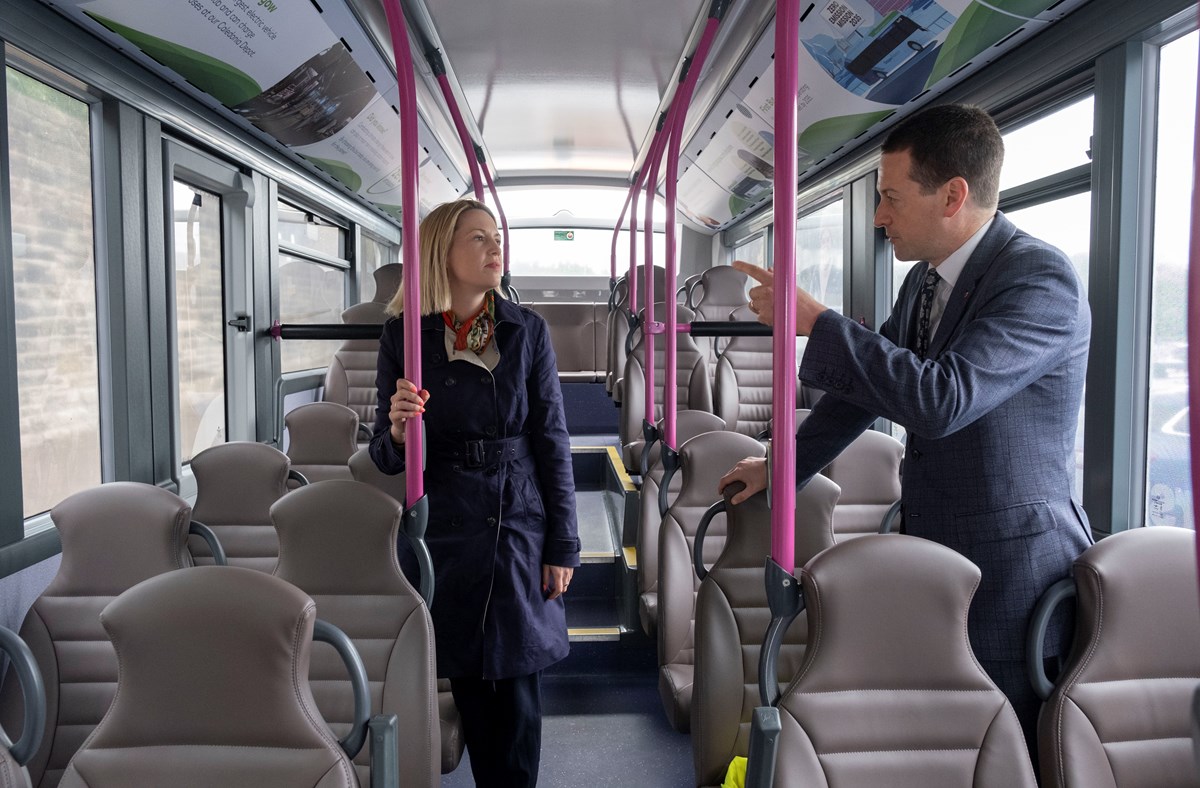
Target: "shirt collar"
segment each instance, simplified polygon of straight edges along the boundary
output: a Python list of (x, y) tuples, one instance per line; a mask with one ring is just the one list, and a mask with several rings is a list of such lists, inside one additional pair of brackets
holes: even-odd
[(948, 284), (948, 291), (953, 289), (968, 260), (994, 221), (994, 215), (972, 235), (966, 242), (950, 255), (940, 264), (935, 269), (942, 280)]

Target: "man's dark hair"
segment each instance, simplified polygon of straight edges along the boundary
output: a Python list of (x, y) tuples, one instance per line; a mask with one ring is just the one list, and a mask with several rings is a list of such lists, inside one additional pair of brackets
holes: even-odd
[(1004, 156), (1004, 144), (998, 128), (986, 111), (974, 106), (951, 104), (927, 108), (901, 121), (888, 135), (882, 147), (884, 153), (908, 151), (912, 161), (911, 176), (928, 194), (955, 177), (962, 177), (968, 184), (972, 201), (980, 207), (994, 209), (998, 202), (1000, 172)]

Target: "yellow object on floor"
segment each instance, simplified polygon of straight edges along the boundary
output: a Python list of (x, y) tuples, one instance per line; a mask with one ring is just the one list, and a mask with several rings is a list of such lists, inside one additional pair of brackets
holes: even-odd
[(747, 757), (735, 756), (728, 769), (723, 783), (721, 788), (744, 788), (745, 784), (747, 768)]

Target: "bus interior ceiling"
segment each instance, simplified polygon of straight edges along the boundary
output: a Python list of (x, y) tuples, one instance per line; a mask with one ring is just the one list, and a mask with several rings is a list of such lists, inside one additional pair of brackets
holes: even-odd
[[(141, 481), (195, 498), (190, 456), (225, 440), (259, 441), (289, 452), (284, 413), (330, 395), (326, 367), (353, 342), (271, 341), (271, 323), (338, 323), (345, 308), (373, 299), (372, 272), (400, 258), (401, 227), (400, 98), (384, 0), (70, 0), (0, 0), (0, 36), (10, 77), (0, 110), (13, 111), (27, 74), (90, 108), (95, 179), (94, 244), (98, 366), (105, 393), (97, 397), (94, 481)], [(582, 558), (567, 606), (572, 654), (547, 672), (543, 785), (695, 785), (687, 721), (671, 720), (660, 670), (662, 635), (647, 623), (643, 561), (659, 559), (658, 543), (639, 552), (640, 530), (680, 488), (680, 478), (664, 479), (661, 451), (634, 463), (619, 426), (622, 392), (605, 384), (644, 363), (637, 340), (612, 339), (623, 307), (610, 288), (609, 242), (617, 233), (615, 276), (630, 274), (630, 233), (614, 229), (622, 199), (649, 161), (658, 123), (670, 107), (714, 4), (687, 0), (569, 3), (538, 0), (401, 0), (415, 62), (420, 214), (480, 188), (437, 80), (442, 67), (482, 162), (494, 176), (512, 233), (512, 282), (522, 302), (546, 319), (557, 356), (575, 472)], [(1176, 0), (841, 0), (801, 5), (801, 71), (795, 148), (802, 219), (844, 253), (846, 264), (812, 283), (844, 310), (875, 326), (890, 308), (892, 265), (881, 232), (869, 226), (879, 142), (895, 122), (932, 103), (963, 100), (983, 105), (1005, 125), (1039, 117), (1047, 100), (1095, 92), (1111, 123), (1124, 89), (1103, 83), (1136, 58), (1114, 65), (1115, 52), (1181, 28), (1190, 4)], [(701, 319), (725, 321), (743, 300), (739, 280), (728, 304), (699, 278), (757, 238), (768, 262), (775, 153), (792, 154), (792, 142), (776, 145), (773, 109), (774, 1), (731, 0), (683, 121), (677, 203), (677, 282), (699, 285), (678, 298)], [(47, 511), (73, 488), (31, 505), (40, 471), (23, 474), (21, 447), (1, 452), (0, 625), (14, 630), (59, 569), (59, 544)], [(1186, 392), (1175, 363), (1157, 359), (1150, 396), (1154, 435), (1186, 436)], [(224, 369), (213, 383), (176, 368), (171, 341), (201, 341), (169, 323), (188, 309), (209, 309), (223, 327), (195, 363)], [(1173, 465), (1169, 479), (1133, 484), (1160, 522), (1191, 524), (1190, 485)], [(712, 410), (720, 415), (717, 360), (728, 343), (727, 372), (755, 343), (695, 339)], [(1145, 502), (1123, 500), (1111, 480), (1082, 490), (1105, 534)], [(0, 370), (13, 373), (0, 394), (0, 422), (28, 443), (17, 406), (18, 350), (0, 346)], [(1098, 175), (1079, 164), (1076, 185), (1034, 183), (1001, 195), (1015, 208), (1033, 203), (1039, 185), (1077, 194)], [(1101, 392), (1109, 378), (1098, 372), (1087, 381), (1114, 421), (1147, 408)], [(0, 245), (0, 277), (39, 240), (15, 228)], [(663, 265), (665, 166), (654, 186), (655, 265)], [(14, 205), (26, 192), (0, 184), (0, 230), (8, 234)], [(0, 129), (0, 165), (27, 138)], [(1118, 338), (1092, 344), (1133, 368)], [(444, 787), (471, 784), (466, 766), (443, 777)], [(0, 315), (21, 309), (0, 282)], [(1120, 288), (1100, 284), (1097, 297), (1116, 304)], [(214, 258), (216, 279), (201, 280), (203, 263)], [(296, 292), (310, 297), (302, 307), (280, 303)], [(1100, 442), (1107, 427), (1092, 423), (1087, 440)], [(671, 305), (677, 294), (658, 290), (654, 299)], [(643, 480), (657, 500), (639, 501)], [(833, 220), (820, 217), (837, 202), (843, 206)]]

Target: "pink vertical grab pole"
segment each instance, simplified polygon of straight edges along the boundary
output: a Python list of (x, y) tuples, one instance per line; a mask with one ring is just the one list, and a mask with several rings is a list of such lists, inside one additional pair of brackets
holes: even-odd
[(474, 144), (467, 129), (441, 60), (439, 52), (435, 63), (433, 57), (429, 58), (445, 101), (449, 110), (460, 140), (471, 173), (472, 183), (475, 199), (482, 201), (484, 196), (483, 189), (483, 182), (477, 161)]
[[(1198, 91), (1194, 124), (1192, 202), (1189, 259), (1187, 311), (1189, 390), (1190, 457), (1193, 505), (1192, 511), (1197, 512), (1196, 502), (1200, 502), (1200, 91)], [(1200, 566), (1200, 541), (1196, 542), (1197, 561)]]
[(774, 124), (776, 147), (773, 190), (774, 266), (773, 420), (770, 465), (771, 485), (772, 557), (779, 566), (791, 572), (795, 563), (794, 539), (796, 426), (795, 416), (796, 369), (795, 230), (797, 165), (796, 141), (797, 137), (796, 121), (798, 76), (799, 12), (797, 0), (777, 0), (774, 70), (775, 89)]
[[(631, 193), (630, 210), (630, 247), (629, 270), (627, 277), (627, 301), (630, 313), (636, 316), (637, 312), (637, 290), (636, 277), (637, 255), (638, 227), (637, 211), (642, 181), (640, 175), (635, 178)], [(645, 166), (641, 172), (645, 173)]]
[(665, 371), (663, 400), (664, 416), (664, 442), (670, 449), (676, 449), (676, 421), (677, 399), (676, 393), (677, 311), (675, 304), (676, 276), (676, 223), (677, 185), (682, 132), (694, 88), (720, 23), (715, 3), (694, 54), (682, 87), (677, 93), (672, 106), (679, 109), (673, 113), (666, 159), (666, 216), (664, 309), (666, 320)]
[[(645, 353), (644, 419), (651, 425), (655, 424), (655, 388), (656, 382), (655, 334), (653, 330), (655, 298), (653, 264), (653, 213), (655, 192), (661, 161), (666, 149), (667, 136), (660, 129), (655, 141), (646, 182), (646, 192), (647, 202), (645, 207), (644, 232), (645, 245), (644, 284), (645, 319), (642, 328), (643, 345)], [(674, 121), (678, 102), (672, 100), (664, 128), (670, 129)]]
[[(403, 243), (402, 250), (404, 290), (404, 321), (405, 377), (421, 390), (420, 305), (420, 271), (419, 248), (417, 111), (415, 97), (415, 78), (407, 30), (399, 0), (385, 0), (384, 5), (391, 35), (398, 80), (401, 138), (401, 166)], [(410, 506), (423, 497), (422, 434), (421, 418), (407, 420), (405, 449), (407, 502)]]

